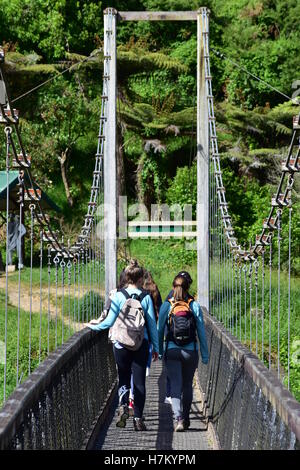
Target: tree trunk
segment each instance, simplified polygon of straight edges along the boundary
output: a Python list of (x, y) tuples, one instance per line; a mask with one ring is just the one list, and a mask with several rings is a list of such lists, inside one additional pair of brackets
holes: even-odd
[(64, 186), (67, 199), (69, 206), (72, 207), (74, 203), (73, 198), (71, 195), (70, 189), (67, 177), (67, 164), (66, 166), (67, 160), (68, 149), (66, 149), (59, 158), (59, 160), (61, 168), (61, 173)]

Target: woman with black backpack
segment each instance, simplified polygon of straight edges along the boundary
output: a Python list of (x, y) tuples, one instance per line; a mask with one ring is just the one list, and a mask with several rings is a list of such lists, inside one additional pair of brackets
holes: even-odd
[[(201, 306), (188, 294), (189, 282), (184, 276), (178, 275), (173, 282), (173, 297), (165, 301), (162, 306), (159, 313), (158, 329), (159, 345), (159, 354), (161, 358), (164, 353), (164, 358), (171, 389), (172, 406), (175, 419), (174, 431), (183, 431), (188, 429), (190, 425), (189, 415), (193, 396), (193, 378), (199, 360), (197, 338), (199, 338), (201, 357), (204, 364), (208, 363), (209, 356)], [(168, 330), (165, 347), (164, 346), (164, 333), (166, 324)]]

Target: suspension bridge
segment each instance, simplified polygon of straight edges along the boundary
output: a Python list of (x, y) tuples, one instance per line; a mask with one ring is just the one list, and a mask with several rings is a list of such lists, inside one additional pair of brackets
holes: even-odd
[[(121, 12), (109, 8), (104, 11), (103, 87), (95, 165), (91, 180), (90, 196), (80, 232), (72, 241), (57, 229), (41, 203), (41, 195), (33, 176), (34, 162), (23, 142), (18, 110), (14, 109), (7, 83), (4, 52), (0, 49), (0, 122), (3, 126), (6, 145), (6, 262), (5, 274), (0, 278), (1, 296), (0, 324), (2, 408), (0, 412), (0, 449), (146, 449), (153, 450), (224, 449), (300, 449), (300, 405), (291, 392), (290, 371), (296, 360), (291, 353), (291, 334), (295, 312), (291, 297), (292, 241), (291, 237), (293, 184), (299, 170), (300, 134), (299, 116), (294, 119), (291, 141), (282, 168), (277, 191), (271, 199), (268, 217), (262, 221), (261, 231), (247, 248), (240, 245), (236, 236), (225, 194), (219, 155), (210, 64), (209, 31), (209, 11), (205, 8), (189, 12)], [(114, 411), (116, 407), (116, 369), (112, 352), (106, 333), (95, 333), (84, 327), (83, 323), (99, 316), (110, 290), (115, 288), (117, 277), (116, 114), (117, 67), (116, 30), (118, 21), (144, 21), (196, 21), (198, 30), (197, 105), (197, 212), (196, 231), (189, 234), (196, 239), (198, 274), (198, 300), (203, 309), (210, 355), (209, 365), (199, 364), (195, 379), (191, 429), (186, 433), (173, 434), (171, 409), (164, 401), (164, 369), (161, 363), (153, 365), (147, 384), (146, 420), (149, 431), (137, 440), (129, 426), (121, 432), (114, 424)], [(17, 235), (21, 234), (25, 210), (29, 219), (30, 260), (29, 273), (24, 280), (21, 259), (15, 273), (10, 273), (8, 253), (11, 249), (11, 227), (8, 221), (12, 212), (17, 216)], [(18, 169), (18, 205), (11, 208), (10, 187), (10, 173)], [(288, 247), (287, 273), (283, 274), (281, 256), (283, 241)], [(39, 269), (34, 268), (34, 249), (39, 242)], [(282, 316), (288, 317), (288, 331), (281, 331)], [(22, 237), (16, 237), (20, 259)], [(281, 351), (283, 343), (287, 352), (283, 365)], [(282, 276), (286, 279), (283, 289)]]

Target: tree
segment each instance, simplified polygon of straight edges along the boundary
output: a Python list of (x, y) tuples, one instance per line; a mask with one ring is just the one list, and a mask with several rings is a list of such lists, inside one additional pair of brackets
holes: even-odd
[[(38, 114), (40, 119), (32, 124), (23, 125), (25, 131), (27, 136), (28, 147), (33, 156), (35, 169), (50, 174), (56, 172), (58, 162), (67, 200), (70, 207), (72, 207), (74, 202), (71, 185), (69, 179), (69, 172), (75, 147), (80, 138), (86, 137), (89, 140), (90, 128), (92, 128), (96, 146), (96, 130), (98, 126), (99, 106), (98, 108), (99, 100), (92, 98), (86, 93), (78, 75), (77, 77), (70, 81), (60, 78), (45, 91), (44, 90), (39, 99)], [(28, 141), (31, 135), (31, 142)]]

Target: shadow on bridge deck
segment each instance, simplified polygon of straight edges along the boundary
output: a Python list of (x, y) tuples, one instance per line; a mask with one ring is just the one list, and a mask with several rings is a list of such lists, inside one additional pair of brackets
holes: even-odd
[(202, 419), (200, 408), (201, 398), (199, 390), (196, 385), (194, 388), (194, 398), (190, 417), (191, 423), (190, 429), (184, 432), (178, 433), (173, 432), (173, 427), (172, 410), (170, 405), (164, 403), (165, 395), (165, 385), (166, 383), (165, 372), (162, 366), (162, 361), (151, 364), (150, 376), (146, 378), (147, 394), (146, 402), (144, 412), (147, 428), (147, 432), (135, 432), (133, 425), (133, 418), (129, 418), (125, 429), (117, 428), (115, 424), (115, 413), (117, 405), (117, 395), (112, 403), (110, 412), (95, 442), (94, 450), (203, 450), (214, 450), (213, 438)]

